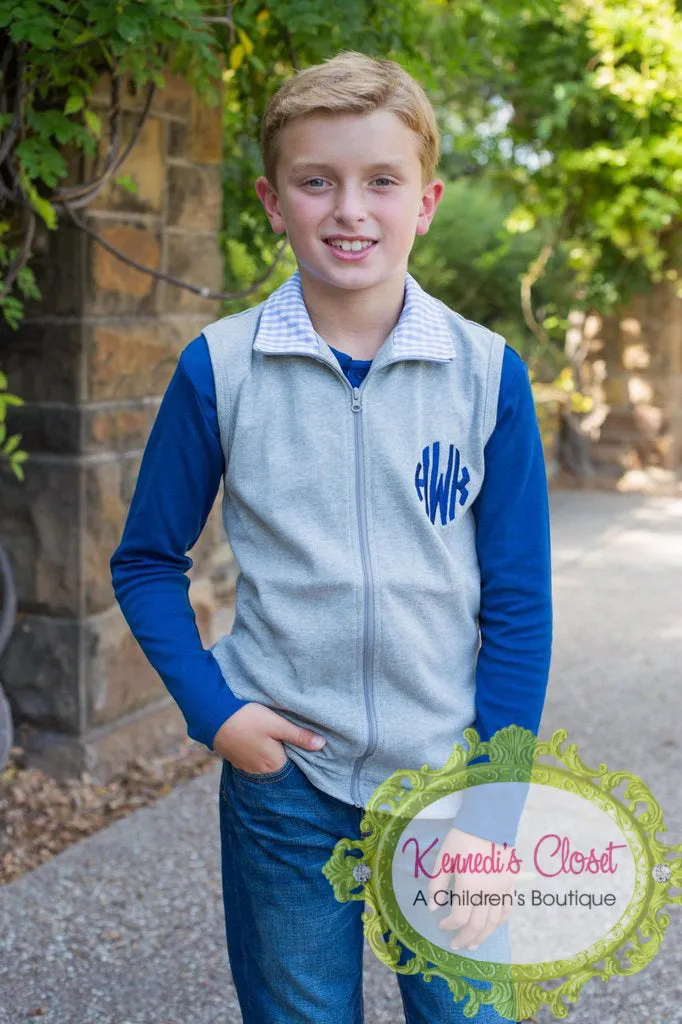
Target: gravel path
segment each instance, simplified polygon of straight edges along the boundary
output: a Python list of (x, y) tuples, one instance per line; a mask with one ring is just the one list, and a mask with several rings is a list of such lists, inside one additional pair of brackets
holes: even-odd
[[(227, 963), (221, 904), (217, 804), (219, 764), (213, 770), (175, 789), (169, 796), (69, 848), (44, 865), (0, 890), (0, 1024), (215, 1024), (241, 1024)], [(682, 718), (682, 500), (606, 493), (556, 492), (552, 497), (555, 616), (555, 643), (551, 682), (541, 736), (547, 739), (556, 728), (566, 728), (585, 762), (636, 772), (648, 784), (665, 812), (668, 842), (682, 842), (682, 742), (678, 731)], [(682, 913), (674, 906), (661, 952), (645, 970), (629, 978), (590, 982), (566, 1019), (575, 1024), (682, 1024)], [(366, 950), (366, 1024), (403, 1024), (395, 976)], [(544, 1010), (537, 1019), (547, 1024), (555, 1019)]]

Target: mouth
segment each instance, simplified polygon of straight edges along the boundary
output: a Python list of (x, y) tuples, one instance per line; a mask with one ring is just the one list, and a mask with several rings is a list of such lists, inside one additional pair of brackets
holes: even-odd
[(350, 243), (346, 243), (345, 248), (338, 244), (334, 244), (328, 239), (324, 239), (324, 244), (336, 258), (347, 261), (356, 261), (365, 258), (378, 244), (378, 240), (366, 240), (354, 242), (355, 247), (349, 247)]

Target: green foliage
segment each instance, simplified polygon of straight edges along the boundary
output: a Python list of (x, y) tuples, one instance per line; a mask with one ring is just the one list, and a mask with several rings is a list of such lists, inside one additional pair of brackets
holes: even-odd
[[(103, 129), (100, 117), (89, 102), (92, 90), (103, 72), (128, 78), (137, 91), (153, 83), (163, 88), (165, 69), (183, 74), (208, 103), (217, 103), (219, 93), (221, 41), (215, 31), (202, 19), (206, 13), (217, 13), (216, 4), (195, 0), (144, 0), (21, 0), (0, 0), (0, 29), (5, 56), (0, 77), (6, 110), (0, 114), (0, 128), (14, 137), (11, 154), (17, 180), (26, 201), (51, 231), (58, 225), (54, 191), (69, 172), (64, 149), (94, 157)], [(11, 327), (16, 328), (24, 310), (21, 298), (36, 293), (32, 275), (21, 272), (7, 287), (0, 277), (0, 310)], [(23, 220), (5, 203), (4, 238), (0, 239), (0, 267), (7, 268), (20, 247), (10, 245), (24, 230)], [(22, 130), (14, 132), (13, 113), (19, 90), (21, 94)], [(130, 191), (136, 186), (125, 175), (117, 182)]]
[[(230, 281), (232, 290), (244, 290), (249, 288), (265, 275), (263, 269), (255, 255), (249, 250), (245, 243), (237, 240), (223, 238), (223, 250), (225, 261), (225, 275)], [(288, 246), (274, 270), (267, 278), (264, 284), (246, 297), (239, 299), (226, 301), (222, 306), (221, 315), (229, 315), (252, 307), (265, 299), (274, 290), (286, 281), (296, 269), (296, 262), (291, 250)], [(276, 244), (270, 250), (265, 246), (261, 253), (268, 266), (274, 260)]]
[[(16, 330), (20, 322), (23, 310), (23, 304), (16, 296), (0, 294), (0, 307), (5, 320), (11, 328)], [(40, 294), (37, 288), (33, 272), (29, 267), (25, 267), (18, 273), (16, 282), (17, 290), (26, 298), (39, 298)], [(17, 255), (17, 247), (11, 248), (6, 244), (5, 237), (11, 229), (8, 221), (0, 221), (0, 271), (12, 263)]]
[(0, 5), (0, 26), (14, 44), (23, 44), (23, 58), (30, 75), (29, 81), (38, 98), (50, 97), (56, 87), (64, 89), (69, 96), (61, 110), (51, 109), (44, 112), (51, 123), (42, 130), (61, 142), (74, 141), (79, 135), (79, 122), (68, 121), (69, 115), (81, 112), (100, 72), (117, 69), (122, 75), (129, 74), (138, 89), (152, 81), (163, 86), (163, 69), (170, 60), (170, 70), (184, 73), (201, 94), (217, 100), (216, 82), (219, 72), (214, 33), (201, 17), (218, 6), (195, 0), (147, 0), (143, 3), (131, 0), (24, 0), (20, 3), (4, 0)]
[(5, 462), (16, 477), (20, 480), (24, 479), (22, 464), (29, 456), (26, 452), (19, 450), (18, 446), (22, 436), (21, 434), (14, 434), (8, 437), (6, 423), (7, 407), (25, 404), (22, 399), (6, 391), (8, 383), (5, 373), (0, 372), (0, 463)]
[[(519, 208), (507, 225), (512, 232), (537, 224), (551, 225), (556, 242), (562, 241), (582, 304), (606, 312), (657, 281), (677, 278), (679, 270), (671, 253), (672, 236), (682, 217), (682, 14), (671, 0), (529, 0), (520, 6), (511, 0), (492, 0), (486, 4), (466, 2), (437, 9), (427, 29), (432, 46), (441, 102), (456, 109), (458, 130), (452, 145), (460, 157), (465, 151), (514, 190)], [(481, 116), (488, 107), (487, 129), (482, 131)], [(452, 59), (457, 60), (459, 71), (452, 77)]]
[(535, 313), (552, 340), (549, 350), (540, 347), (524, 320), (519, 300), (520, 282), (530, 263), (547, 240), (548, 230), (537, 226), (522, 234), (510, 234), (503, 226), (516, 201), (490, 179), (461, 178), (446, 182), (443, 196), (427, 234), (417, 237), (410, 258), (409, 268), (423, 287), (467, 318), (486, 325), (501, 334), (544, 379), (555, 374), (564, 364), (562, 348), (566, 322), (562, 315), (571, 299), (573, 276), (561, 251), (557, 252), (535, 292)]

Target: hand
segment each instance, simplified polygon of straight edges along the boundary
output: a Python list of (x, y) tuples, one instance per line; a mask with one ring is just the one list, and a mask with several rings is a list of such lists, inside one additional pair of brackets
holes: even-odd
[(214, 736), (213, 749), (237, 768), (250, 773), (267, 773), (276, 771), (285, 765), (288, 759), (282, 741), (311, 750), (318, 750), (327, 741), (322, 737), (318, 737), (312, 731), (296, 726), (270, 708), (256, 702), (246, 704), (228, 718)]
[[(469, 872), (451, 872), (452, 864), (446, 864), (442, 874), (437, 874), (443, 867), (443, 854), (447, 853), (452, 858), (459, 854), (459, 862), (464, 862), (469, 854), (474, 858), (479, 851), (484, 857), (501, 849), (489, 841), (452, 827), (445, 836), (439, 849), (433, 871), (436, 876), (428, 881), (429, 909), (437, 909), (434, 897), (437, 890), (454, 891), (460, 895), (469, 893), (500, 894), (499, 905), (474, 907), (461, 905), (454, 899), (451, 905), (451, 913), (439, 923), (442, 930), (460, 930), (449, 945), (454, 950), (465, 947), (473, 951), (497, 928), (506, 921), (511, 912), (517, 875), (508, 871), (494, 873), (489, 871)], [(501, 860), (506, 866), (510, 851), (508, 847), (502, 851)], [(502, 900), (504, 894), (511, 894), (512, 899)]]

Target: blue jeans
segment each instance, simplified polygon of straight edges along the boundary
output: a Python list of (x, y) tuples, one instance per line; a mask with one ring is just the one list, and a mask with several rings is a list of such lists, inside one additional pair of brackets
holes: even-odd
[[(223, 759), (219, 798), (222, 866), (222, 881), (228, 956), (244, 1024), (363, 1024), (363, 900), (339, 902), (322, 869), (340, 838), (360, 839), (363, 810), (344, 803), (314, 787), (290, 758), (280, 770), (265, 774), (246, 773)], [(463, 1001), (456, 1004), (444, 978), (397, 973), (406, 1024), (464, 1024)], [(497, 1024), (508, 1021), (489, 1005), (483, 1005), (474, 1019), (478, 1024)], [(403, 947), (401, 965), (413, 955)], [(472, 983), (484, 989), (488, 983), (477, 981)]]

